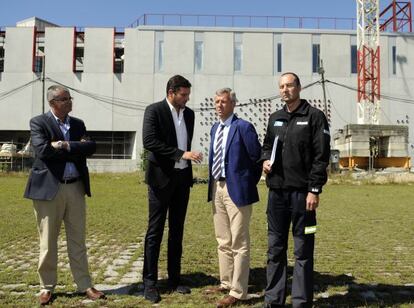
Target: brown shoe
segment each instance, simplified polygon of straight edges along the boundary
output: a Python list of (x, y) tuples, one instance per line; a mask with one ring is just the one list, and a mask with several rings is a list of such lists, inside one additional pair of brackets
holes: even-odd
[(216, 307), (219, 308), (230, 307), (240, 303), (241, 300), (238, 299), (230, 295), (227, 295), (216, 303)]
[(39, 296), (39, 301), (40, 305), (47, 305), (51, 302), (52, 298), (52, 294), (51, 291), (42, 290)]
[(106, 297), (103, 292), (99, 291), (92, 287), (93, 288), (89, 288), (85, 291), (87, 298), (94, 301), (100, 299), (106, 299)]
[(229, 292), (229, 289), (226, 288), (221, 286), (213, 286), (213, 287), (203, 290), (203, 294), (207, 295), (221, 293), (225, 293)]

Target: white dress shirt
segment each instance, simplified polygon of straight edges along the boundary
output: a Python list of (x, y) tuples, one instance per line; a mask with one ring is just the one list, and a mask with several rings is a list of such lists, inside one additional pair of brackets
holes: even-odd
[[(179, 114), (177, 114), (177, 111), (171, 103), (166, 99), (171, 111), (176, 133), (178, 150), (179, 149), (183, 151), (187, 151), (187, 137), (188, 139), (186, 126), (184, 118), (184, 112), (185, 108), (181, 108), (179, 111)], [(187, 160), (181, 159), (179, 161), (175, 163), (175, 168), (179, 169), (183, 169), (189, 166)]]
[(219, 121), (219, 125), (217, 129), (214, 138), (213, 150), (214, 149), (216, 148), (217, 139), (218, 135), (217, 132), (219, 128), (220, 130), (220, 125), (224, 125), (223, 131), (222, 150), (221, 170), (221, 177), (225, 177), (225, 153), (227, 140), (230, 128), (234, 115), (235, 114), (231, 114), (224, 122), (221, 120)]
[[(52, 110), (51, 111), (51, 112), (54, 117), (55, 118), (62, 133), (65, 141), (70, 141), (70, 131), (69, 133), (70, 127), (70, 118), (68, 114), (66, 117), (65, 122), (63, 122), (54, 114)], [(67, 162), (65, 166), (63, 177), (64, 180), (76, 178), (80, 176), (78, 171), (74, 163), (71, 162)], [(70, 146), (67, 150), (70, 152)]]

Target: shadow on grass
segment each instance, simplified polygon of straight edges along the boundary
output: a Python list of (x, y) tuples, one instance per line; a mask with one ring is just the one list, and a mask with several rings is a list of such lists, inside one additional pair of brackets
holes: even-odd
[(196, 273), (192, 273), (182, 274), (181, 277), (182, 284), (186, 285), (192, 288), (201, 288), (210, 285), (216, 285), (220, 283), (220, 282), (216, 277), (209, 275), (204, 274), (206, 273), (198, 272), (194, 272)]
[[(219, 284), (219, 280), (213, 276), (207, 275), (204, 273), (198, 272), (194, 272), (196, 273), (184, 274), (181, 275), (181, 284), (190, 287), (191, 289), (196, 288), (202, 288), (209, 285), (214, 285)], [(157, 281), (157, 286), (161, 294), (170, 293), (173, 291), (169, 285), (167, 279), (161, 279)], [(123, 287), (129, 289), (129, 294), (134, 294), (143, 295), (144, 291), (144, 286), (142, 282), (137, 284), (133, 284), (129, 286)], [(104, 293), (108, 294), (112, 291), (117, 291), (115, 290), (109, 290)]]
[[(349, 276), (344, 274), (340, 275), (333, 275), (322, 273), (314, 272), (315, 290), (316, 299), (314, 301), (314, 306), (349, 307), (372, 305), (377, 306), (390, 306), (414, 303), (414, 285), (407, 286), (384, 284), (363, 284), (355, 282), (355, 277)], [(249, 292), (264, 292), (266, 285), (266, 267), (261, 268), (251, 268), (249, 281), (250, 283)], [(288, 266), (288, 295), (290, 295), (291, 289), (291, 283), (293, 271), (293, 267)], [(342, 286), (344, 291), (332, 291), (331, 288), (337, 288)]]
[(356, 283), (354, 277), (343, 274), (339, 275), (322, 274), (315, 272), (315, 285), (319, 288), (318, 292), (326, 292), (331, 287), (345, 287), (346, 291), (330, 295), (328, 298), (317, 298), (314, 305), (321, 306), (331, 305), (336, 307), (345, 306), (363, 306), (367, 305), (384, 306), (400, 305), (414, 303), (414, 286), (409, 286), (385, 284), (368, 284)]
[[(315, 292), (314, 307), (345, 307), (368, 306), (396, 306), (414, 303), (414, 286), (403, 286), (387, 284), (368, 284), (356, 283), (354, 277), (343, 274), (339, 275), (333, 275), (324, 273), (314, 272)], [(249, 293), (256, 296), (244, 302), (243, 305), (254, 306), (259, 303), (263, 303), (264, 291), (266, 284), (266, 267), (259, 267), (250, 269), (249, 286)], [(181, 283), (193, 289), (202, 289), (208, 286), (219, 285), (220, 281), (216, 277), (200, 272), (193, 272), (195, 273), (183, 274)], [(142, 283), (138, 283), (104, 291), (106, 295), (126, 295), (143, 296), (144, 287)], [(158, 281), (157, 285), (161, 294), (170, 294), (172, 291), (168, 284), (168, 280), (163, 279)], [(55, 293), (54, 297), (62, 297), (71, 298), (84, 296), (83, 294), (75, 293)], [(288, 266), (288, 294), (290, 296), (293, 267)], [(217, 295), (210, 296), (202, 295), (205, 300), (212, 303), (217, 300)], [(292, 307), (288, 305), (285, 307)]]
[[(51, 305), (56, 299), (61, 298), (72, 299), (76, 299), (87, 300), (88, 298), (84, 292), (53, 292), (52, 294), (51, 303), (50, 301)], [(96, 301), (98, 302), (101, 300), (106, 300), (104, 299), (100, 299)], [(105, 294), (106, 296), (106, 292), (104, 292)]]

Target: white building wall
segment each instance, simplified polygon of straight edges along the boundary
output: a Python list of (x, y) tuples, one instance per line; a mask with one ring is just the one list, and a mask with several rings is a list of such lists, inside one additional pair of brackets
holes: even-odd
[[(12, 95), (0, 98), (0, 130), (29, 130), (29, 121), (33, 116), (41, 113), (41, 95), (42, 91), (40, 81), (33, 84), (18, 91)], [(0, 83), (0, 94), (32, 81), (38, 78), (32, 73), (1, 73), (2, 77)]]
[(380, 70), (381, 78), (385, 80), (389, 78), (389, 77), (393, 77), (392, 72), (392, 62), (390, 46), (389, 41), (390, 41), (389, 36), (385, 37), (383, 36), (381, 37), (380, 38)]
[(282, 63), (283, 71), (291, 71), (296, 73), (300, 76), (306, 77), (312, 75), (312, 38), (311, 34), (303, 33), (282, 33)]
[[(414, 47), (414, 37), (412, 36), (402, 35), (404, 36), (397, 36), (396, 40), (397, 52), (397, 76), (404, 79), (414, 78), (414, 55), (413, 51)], [(407, 93), (408, 95), (408, 90)]]
[(164, 34), (164, 69), (163, 73), (167, 74), (168, 76), (177, 74), (186, 75), (192, 74), (194, 69), (193, 61), (194, 57), (194, 33), (191, 31), (165, 31)]
[(86, 28), (85, 31), (84, 54), (84, 73), (104, 73), (109, 74), (113, 73), (113, 63), (114, 33), (114, 28)]
[(233, 75), (233, 46), (234, 32), (216, 32), (206, 31), (204, 35), (205, 65), (204, 74), (209, 75)]
[(130, 74), (134, 73), (139, 74), (145, 74), (152, 75), (154, 71), (154, 31), (140, 31), (135, 28), (133, 29), (125, 29), (125, 54), (124, 52), (125, 60), (125, 68), (124, 70), (125, 74)]
[[(143, 112), (146, 106), (165, 97), (165, 85), (172, 75), (181, 74), (193, 84), (191, 97), (188, 106), (196, 111), (196, 123), (193, 143), (194, 149), (206, 152), (208, 148), (211, 123), (216, 117), (213, 109), (201, 111), (201, 107), (212, 106), (210, 100), (218, 88), (231, 87), (236, 91), (240, 104), (247, 103), (251, 99), (267, 98), (278, 94), (278, 73), (274, 74), (275, 60), (274, 33), (281, 34), (282, 52), (282, 70), (297, 72), (304, 86), (320, 79), (320, 75), (312, 72), (312, 33), (320, 36), (321, 57), (324, 62), (326, 79), (357, 88), (356, 74), (351, 74), (351, 38), (355, 33), (348, 31), (323, 31), (276, 29), (257, 29), (150, 27), (146, 26), (138, 29), (125, 29), (124, 74), (113, 74), (113, 55), (114, 29), (90, 28), (85, 29), (84, 73), (72, 73), (73, 45), (73, 28), (45, 28), (46, 76), (76, 89), (104, 97), (107, 103), (71, 91), (71, 95), (75, 97), (73, 115), (84, 119), (88, 129), (94, 131), (119, 131), (136, 132), (133, 158), (139, 158), (142, 148), (142, 124)], [(384, 34), (381, 38), (381, 83), (382, 93), (414, 100), (414, 94), (411, 85), (414, 81), (414, 36), (407, 34)], [(32, 73), (33, 28), (6, 28), (5, 72), (0, 74), (0, 93), (6, 91), (37, 78), (36, 74)], [(42, 113), (41, 97), (42, 89), (40, 81), (35, 84), (0, 101), (0, 130), (27, 130), (30, 117)], [(356, 122), (356, 92), (327, 83), (327, 97), (330, 101), (331, 130), (335, 131), (347, 124)], [(401, 121), (410, 128), (410, 142), (414, 145), (414, 105), (382, 99), (382, 124), (396, 124)], [(264, 103), (236, 108), (240, 116), (255, 123), (258, 132), (263, 138), (266, 121)], [(194, 31), (203, 32), (203, 67), (201, 71), (194, 73)], [(163, 31), (164, 47), (164, 70), (155, 71), (155, 31)], [(234, 33), (242, 33), (243, 64), (241, 72), (234, 73)], [(316, 85), (302, 91), (302, 98), (320, 101), (323, 97), (321, 85)], [(397, 75), (391, 73), (390, 41), (395, 40), (397, 48)], [(280, 100), (273, 100), (269, 107), (273, 111), (281, 106)], [(116, 106), (120, 99), (124, 100), (131, 108)], [(46, 88), (52, 83), (47, 80)]]
[(36, 17), (30, 17), (30, 18), (20, 21), (16, 23), (16, 27), (32, 27), (36, 26), (37, 30), (39, 31), (43, 31), (48, 27), (58, 27), (58, 25), (54, 24), (44, 20), (40, 19)]
[(46, 71), (49, 73), (61, 73), (68, 74), (72, 73), (73, 68), (74, 46), (74, 42), (75, 28), (55, 28), (49, 27), (45, 29), (45, 55), (46, 59), (45, 63)]
[(320, 48), (321, 58), (323, 61), (323, 66), (326, 72), (326, 78), (337, 77), (347, 77), (351, 75), (351, 47), (350, 36), (339, 35), (329, 34), (323, 34), (320, 38)]
[(28, 73), (32, 72), (33, 66), (33, 55), (34, 33), (34, 28), (28, 28), (6, 27), (6, 35), (4, 48), (5, 50), (5, 56), (7, 59), (4, 66), (4, 72), (9, 73)]
[[(82, 96), (82, 98), (74, 101), (73, 108), (73, 113), (80, 116), (89, 125), (87, 125), (90, 130), (113, 130), (113, 105), (109, 102), (103, 102), (100, 100), (95, 99), (91, 97)], [(74, 78), (74, 88), (91, 93), (93, 96), (98, 95), (111, 98), (113, 95), (113, 77), (111, 74), (91, 73), (82, 73), (81, 79)]]
[(272, 76), (273, 74), (273, 33), (243, 33), (243, 75), (249, 75)]

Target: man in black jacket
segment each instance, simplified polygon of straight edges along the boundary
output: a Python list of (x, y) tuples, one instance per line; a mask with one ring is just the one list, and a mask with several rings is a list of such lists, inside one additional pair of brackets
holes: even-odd
[(202, 162), (202, 153), (191, 151), (191, 144), (194, 127), (194, 112), (189, 108), (185, 106), (190, 97), (191, 83), (179, 74), (170, 78), (167, 84), (166, 91), (167, 96), (164, 100), (150, 105), (145, 109), (143, 125), (143, 144), (145, 149), (149, 151), (148, 158), (148, 165), (145, 176), (145, 180), (148, 185), (149, 211), (148, 227), (145, 239), (143, 276), (145, 298), (153, 302), (157, 302), (161, 299), (156, 285), (158, 277), (158, 261), (163, 232), (167, 214), (169, 226), (168, 241), (168, 278), (170, 287), (177, 292), (185, 294), (190, 292), (190, 288), (180, 285), (180, 277), (183, 233), (189, 195), (193, 181), (191, 161)]
[(38, 270), (41, 287), (39, 301), (41, 305), (47, 305), (52, 299), (52, 293), (57, 282), (57, 243), (62, 221), (64, 222), (67, 240), (68, 255), (72, 274), (79, 291), (85, 292), (87, 297), (93, 300), (104, 298), (104, 294), (93, 287), (88, 269), (87, 252), (85, 241), (86, 213), (85, 194), (91, 197), (88, 170), (85, 159), (96, 151), (96, 143), (88, 138), (84, 122), (77, 118), (68, 116), (72, 109), (72, 98), (67, 88), (59, 85), (53, 85), (48, 88), (47, 97), (50, 107), (50, 111), (31, 119), (30, 123), (31, 141), (35, 155), (33, 166), (29, 178), (24, 196), (33, 200), (34, 208), (40, 240), (40, 252)]
[(292, 286), (292, 307), (311, 307), (313, 300), (313, 268), (314, 234), (316, 230), (316, 209), (319, 204), (319, 195), (322, 191), (322, 186), (327, 182), (327, 174), (326, 169), (328, 165), (330, 152), (330, 139), (329, 128), (325, 115), (319, 110), (309, 105), (308, 101), (300, 99), (301, 86), (299, 78), (296, 74), (289, 72), (281, 75), (279, 82), (279, 89), (281, 98), (285, 103), (284, 107), (270, 116), (269, 122), (262, 150), (263, 171), (267, 175), (266, 180), (269, 190), (267, 216), (268, 220), (268, 243), (267, 284), (265, 292), (265, 307), (279, 307), (284, 306), (286, 297), (287, 277), (287, 249), (289, 228), (292, 221), (292, 231), (294, 239), (294, 248), (295, 262)]

